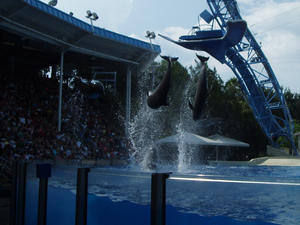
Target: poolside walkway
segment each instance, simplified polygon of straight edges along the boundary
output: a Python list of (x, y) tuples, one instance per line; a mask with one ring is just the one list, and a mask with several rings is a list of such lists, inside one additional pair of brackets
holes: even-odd
[(274, 166), (300, 166), (300, 157), (286, 156), (274, 156), (272, 157), (266, 157), (256, 158), (249, 161), (249, 164), (251, 165), (255, 165)]
[(300, 166), (300, 157), (286, 156), (274, 156), (270, 157), (263, 157), (251, 159), (250, 161), (209, 161), (208, 164), (211, 165), (215, 165), (234, 166)]

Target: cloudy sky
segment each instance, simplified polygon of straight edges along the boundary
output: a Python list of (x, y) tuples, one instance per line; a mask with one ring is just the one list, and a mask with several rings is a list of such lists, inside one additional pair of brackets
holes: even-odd
[[(197, 24), (198, 15), (205, 9), (209, 9), (205, 0), (138, 0), (58, 0), (57, 8), (68, 13), (72, 11), (76, 17), (85, 21), (90, 22), (85, 18), (86, 10), (89, 9), (99, 15), (100, 19), (94, 23), (96, 26), (139, 39), (147, 41), (144, 36), (146, 31), (148, 30), (167, 35), (176, 40), (182, 35), (187, 34), (192, 26)], [(262, 49), (267, 57), (280, 84), (285, 88), (289, 88), (294, 92), (300, 93), (300, 0), (237, 0), (240, 10), (241, 16), (247, 21), (248, 27), (258, 42), (262, 44)], [(153, 42), (161, 46), (162, 54), (178, 56), (180, 63), (187, 67), (194, 64), (195, 52), (183, 48), (157, 37)], [(234, 76), (233, 72), (225, 65), (221, 64), (215, 60), (211, 59), (208, 64), (212, 68), (216, 68), (218, 73), (225, 81)], [(49, 0), (41, 0), (47, 3)]]

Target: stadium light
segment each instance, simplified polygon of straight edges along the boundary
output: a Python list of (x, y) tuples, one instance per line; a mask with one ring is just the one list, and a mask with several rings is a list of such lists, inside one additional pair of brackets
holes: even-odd
[(86, 18), (90, 18), (92, 15), (91, 11), (89, 10), (86, 11), (87, 15)]
[(145, 37), (149, 38), (150, 41), (150, 43), (153, 38), (154, 40), (156, 36), (154, 32), (146, 31), (146, 36)]
[(86, 18), (90, 19), (91, 24), (92, 28), (93, 33), (94, 32), (94, 28), (92, 20), (93, 21), (95, 21), (99, 19), (98, 15), (94, 12), (92, 12), (89, 10), (87, 10), (86, 13), (87, 13)]
[(53, 7), (57, 5), (57, 0), (52, 0), (48, 2), (48, 5)]
[(94, 12), (93, 11), (91, 19), (95, 21), (96, 20), (99, 18), (97, 14)]

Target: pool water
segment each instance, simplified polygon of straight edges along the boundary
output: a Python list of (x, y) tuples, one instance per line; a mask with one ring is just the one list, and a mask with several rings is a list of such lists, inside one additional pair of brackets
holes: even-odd
[[(271, 224), (297, 224), (300, 220), (300, 167), (263, 167), (255, 166), (251, 167), (205, 166), (199, 166), (183, 173), (172, 173), (166, 184), (167, 199), (166, 216), (166, 224), (170, 225), (197, 224), (219, 225), (228, 224), (264, 225)], [(87, 225), (99, 224), (108, 225), (131, 224), (150, 224), (151, 172), (142, 172), (129, 168), (124, 169), (104, 168), (94, 168), (89, 174), (89, 188)], [(54, 167), (52, 171), (52, 176), (49, 180), (47, 218), (47, 225), (75, 224), (76, 180), (76, 168)], [(35, 170), (33, 166), (28, 172), (28, 177), (26, 197), (26, 224), (36, 224), (38, 191), (38, 179), (34, 178)]]

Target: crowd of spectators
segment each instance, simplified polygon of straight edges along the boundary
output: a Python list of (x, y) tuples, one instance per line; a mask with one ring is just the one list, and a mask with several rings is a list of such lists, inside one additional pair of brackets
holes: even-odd
[(2, 168), (9, 168), (9, 163), (17, 159), (27, 160), (44, 159), (73, 159), (77, 160), (90, 159), (128, 159), (128, 154), (127, 147), (128, 143), (120, 129), (108, 116), (103, 113), (107, 107), (103, 102), (93, 99), (89, 99), (85, 94), (64, 84), (63, 92), (62, 117), (61, 132), (58, 132), (57, 124), (58, 112), (58, 80), (40, 76), (33, 79), (25, 79), (11, 80), (9, 77), (1, 76), (0, 107), (0, 164)]

